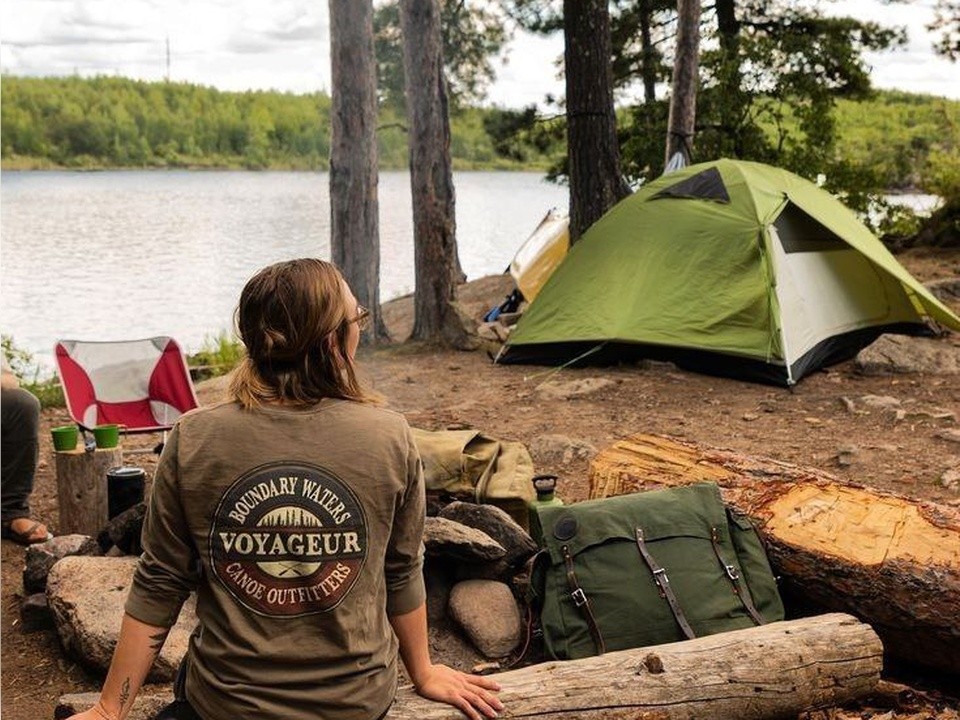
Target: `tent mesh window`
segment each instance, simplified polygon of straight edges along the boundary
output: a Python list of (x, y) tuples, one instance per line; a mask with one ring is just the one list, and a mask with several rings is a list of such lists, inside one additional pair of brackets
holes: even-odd
[(850, 246), (829, 229), (792, 203), (788, 203), (783, 211), (774, 223), (781, 243), (785, 253), (821, 252), (849, 250)]
[(651, 200), (672, 198), (701, 199), (730, 204), (730, 198), (719, 172), (714, 166), (662, 190), (650, 198)]

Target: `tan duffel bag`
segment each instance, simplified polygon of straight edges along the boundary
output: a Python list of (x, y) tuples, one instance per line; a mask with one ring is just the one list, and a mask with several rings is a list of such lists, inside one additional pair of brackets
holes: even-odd
[(529, 507), (536, 497), (532, 482), (534, 473), (531, 455), (521, 442), (496, 440), (476, 430), (429, 431), (413, 428), (414, 439), (423, 462), (427, 494), (437, 497), (447, 495), (463, 500), (496, 505), (512, 516), (526, 530), (529, 524)]

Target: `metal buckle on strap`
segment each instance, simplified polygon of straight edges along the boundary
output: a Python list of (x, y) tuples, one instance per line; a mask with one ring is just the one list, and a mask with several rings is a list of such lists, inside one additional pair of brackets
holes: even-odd
[(732, 565), (726, 564), (724, 568), (728, 577), (731, 581), (735, 582), (739, 581), (740, 577), (739, 573), (736, 567)]
[(581, 607), (588, 602), (587, 598), (582, 588), (577, 587), (570, 595), (574, 602), (576, 607)]
[(669, 584), (669, 579), (666, 573), (666, 568), (660, 568), (652, 572), (659, 584)]

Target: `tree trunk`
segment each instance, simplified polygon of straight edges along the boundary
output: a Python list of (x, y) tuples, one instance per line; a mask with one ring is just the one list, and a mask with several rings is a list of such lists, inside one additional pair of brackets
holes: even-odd
[[(830, 615), (778, 623), (665, 645), (616, 652), (573, 661), (544, 663), (496, 675), (507, 717), (534, 717), (550, 720), (621, 720), (643, 718), (650, 720), (690, 720), (698, 718), (737, 718), (743, 720), (795, 717), (804, 710), (833, 706), (870, 695), (878, 685), (882, 663), (882, 645), (870, 627), (845, 614)], [(400, 691), (387, 720), (452, 720), (463, 717), (457, 709), (424, 700), (407, 688)]]
[(960, 673), (960, 508), (922, 502), (866, 488), (842, 484), (826, 472), (763, 458), (749, 457), (687, 441), (652, 435), (639, 435), (616, 443), (596, 456), (590, 470), (590, 497), (595, 498), (704, 481), (717, 482), (726, 503), (752, 519), (764, 539), (774, 573), (784, 577), (783, 592), (789, 605), (798, 602), (817, 608), (851, 613), (871, 624), (882, 638), (887, 651), (897, 658), (952, 674)]
[(651, 104), (656, 101), (656, 67), (655, 56), (651, 33), (651, 24), (653, 13), (653, 0), (640, 0), (639, 4), (642, 57), (641, 73), (644, 87), (644, 103)]
[(570, 242), (574, 242), (615, 203), (631, 192), (622, 175), (612, 92), (610, 22), (607, 0), (564, 0), (565, 73), (566, 86), (568, 147), (568, 169), (570, 188)]
[(118, 447), (87, 452), (81, 449), (67, 452), (55, 452), (59, 515), (58, 533), (62, 535), (78, 533), (95, 537), (108, 522), (108, 482), (106, 474), (109, 469), (122, 464), (122, 450)]
[(669, 163), (674, 154), (681, 152), (687, 165), (692, 161), (692, 149), (695, 125), (699, 59), (699, 40), (700, 0), (678, 0), (678, 27), (676, 47), (676, 55), (674, 63), (665, 158), (665, 165)]
[(359, 302), (371, 311), (373, 331), (363, 334), (363, 341), (376, 344), (377, 339), (389, 337), (381, 315), (379, 292), (380, 249), (379, 245), (376, 68), (373, 45), (372, 0), (329, 0), (332, 74), (330, 175), (331, 259), (340, 269)]
[(720, 130), (728, 137), (728, 145), (734, 157), (743, 157), (745, 152), (743, 131), (744, 127), (744, 114), (750, 103), (742, 85), (742, 78), (740, 54), (740, 24), (736, 16), (736, 0), (717, 0), (716, 5), (719, 44), (723, 59), (716, 70), (718, 85), (715, 91), (721, 98), (717, 103)]
[(450, 133), (447, 93), (443, 73), (439, 0), (401, 0), (400, 7), (408, 119), (410, 124), (409, 145), (414, 226), (415, 266), (415, 287), (413, 339), (464, 347), (470, 343), (455, 305), (457, 284), (460, 279), (456, 240), (455, 199), (450, 152)]

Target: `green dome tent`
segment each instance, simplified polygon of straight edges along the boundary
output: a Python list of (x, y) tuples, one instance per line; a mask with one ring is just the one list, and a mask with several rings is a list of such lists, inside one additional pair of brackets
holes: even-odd
[(790, 385), (818, 367), (848, 358), (883, 333), (931, 334), (936, 323), (960, 331), (960, 320), (911, 276), (851, 210), (817, 186), (787, 171), (752, 162), (723, 160), (691, 166), (665, 175), (618, 203), (586, 232), (574, 246), (523, 315), (497, 359), (501, 363), (560, 364), (574, 362), (606, 363), (643, 357), (670, 360), (684, 367), (709, 373)]

